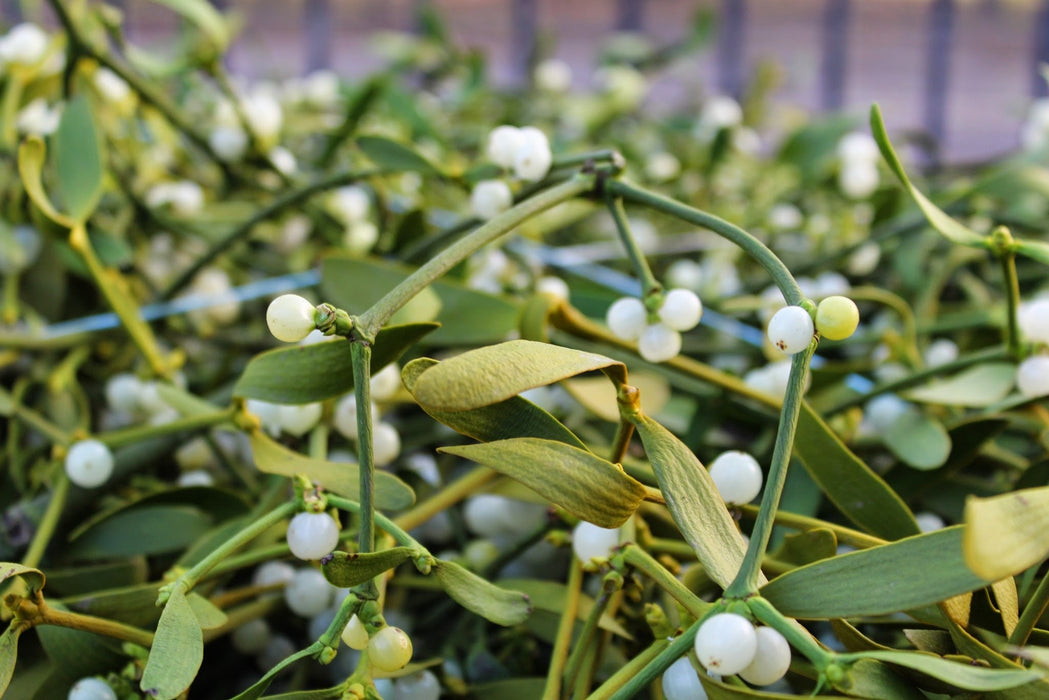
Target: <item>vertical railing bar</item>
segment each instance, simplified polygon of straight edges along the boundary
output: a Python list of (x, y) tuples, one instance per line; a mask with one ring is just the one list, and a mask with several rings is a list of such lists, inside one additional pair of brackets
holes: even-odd
[(721, 93), (737, 98), (741, 96), (744, 80), (744, 60), (744, 33), (746, 17), (745, 0), (722, 0), (719, 38), (717, 47), (718, 67), (718, 85)]
[(306, 0), (303, 19), (307, 44), (306, 49), (306, 66), (307, 72), (330, 68), (332, 64), (332, 52), (334, 27), (331, 7), (329, 0)]
[(538, 9), (537, 0), (511, 0), (511, 38), (512, 64), (518, 81), (523, 84), (529, 81), (530, 66), (536, 38), (538, 19)]
[(635, 32), (643, 30), (644, 4), (644, 0), (618, 0), (617, 5), (616, 29), (619, 31), (625, 31)]
[(822, 19), (822, 51), (820, 77), (820, 106), (823, 111), (840, 111), (844, 104), (845, 78), (847, 71), (847, 59), (850, 0), (827, 0)]
[(1043, 0), (1034, 14), (1033, 38), (1032, 45), (1031, 93), (1032, 97), (1046, 97), (1049, 93), (1049, 86), (1043, 74), (1042, 68), (1043, 64), (1049, 64), (1049, 0)]
[(938, 163), (941, 149), (946, 133), (946, 120), (947, 98), (950, 80), (949, 69), (955, 9), (954, 0), (934, 0), (930, 6), (929, 23), (929, 38), (925, 80), (924, 127), (934, 141), (929, 165), (934, 166)]

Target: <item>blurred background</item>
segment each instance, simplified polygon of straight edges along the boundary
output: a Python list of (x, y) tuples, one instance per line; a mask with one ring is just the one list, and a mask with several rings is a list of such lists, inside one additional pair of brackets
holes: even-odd
[[(590, 88), (599, 51), (616, 32), (633, 32), (658, 42), (673, 41), (689, 31), (698, 17), (710, 24), (709, 41), (696, 52), (655, 74), (646, 107), (657, 110), (690, 91), (739, 97), (761, 69), (772, 82), (771, 98), (778, 109), (808, 113), (843, 111), (863, 119), (871, 103), (878, 101), (895, 129), (909, 129), (930, 136), (945, 163), (963, 164), (995, 158), (1019, 148), (1021, 127), (1032, 99), (1048, 94), (1039, 66), (1049, 60), (1049, 0), (215, 0), (214, 5), (238, 18), (241, 29), (229, 60), (232, 71), (253, 78), (284, 78), (328, 67), (347, 77), (365, 76), (385, 64), (374, 48), (377, 33), (417, 31), (420, 8), (436, 9), (457, 44), (484, 52), (491, 81), (500, 86), (524, 85), (537, 38), (545, 56), (563, 59), (571, 68), (574, 88)], [(130, 39), (154, 49), (178, 36), (178, 18), (151, 0), (124, 0), (110, 3), (126, 12)], [(1, 0), (6, 24), (23, 18), (47, 21), (46, 5), (39, 0)]]

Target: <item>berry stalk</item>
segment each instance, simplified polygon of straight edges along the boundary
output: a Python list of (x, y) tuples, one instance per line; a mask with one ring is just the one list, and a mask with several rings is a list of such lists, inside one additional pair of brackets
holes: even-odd
[(641, 297), (642, 301), (662, 292), (662, 286), (656, 279), (651, 270), (646, 257), (640, 249), (630, 229), (622, 198), (612, 194), (610, 190), (606, 190), (605, 201), (615, 223), (617, 232), (632, 267), (641, 284)]

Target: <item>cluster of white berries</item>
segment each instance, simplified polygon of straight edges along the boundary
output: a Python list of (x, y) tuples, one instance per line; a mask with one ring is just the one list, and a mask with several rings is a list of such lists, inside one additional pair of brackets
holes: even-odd
[(40, 62), (44, 57), (47, 51), (49, 39), (45, 31), (39, 26), (33, 23), (25, 22), (16, 25), (0, 38), (0, 65), (17, 66), (31, 66)]
[(239, 161), (246, 153), (250, 140), (249, 134), (245, 131), (238, 114), (238, 108), (257, 143), (265, 153), (275, 147), (279, 139), (284, 120), (283, 109), (273, 88), (266, 83), (258, 85), (239, 98), (237, 107), (227, 101), (220, 102), (214, 111), (215, 123), (208, 136), (209, 145), (218, 157), (228, 162)]
[(719, 455), (709, 466), (709, 473), (725, 503), (739, 505), (750, 503), (760, 493), (763, 482), (763, 475), (760, 465), (752, 455), (742, 451), (730, 450)]
[(181, 216), (191, 216), (197, 213), (204, 207), (204, 192), (200, 185), (190, 180), (160, 182), (154, 185), (146, 192), (145, 201), (148, 206), (155, 208), (170, 206), (173, 212)]
[(373, 635), (369, 635), (368, 630), (356, 614), (351, 617), (342, 633), (342, 641), (353, 650), (368, 650), (369, 660), (375, 668), (387, 672), (396, 671), (407, 665), (411, 658), (413, 649), (410, 637), (401, 629), (395, 626), (385, 625)]
[(512, 171), (514, 176), (525, 181), (539, 181), (548, 174), (552, 161), (552, 154), (548, 138), (540, 129), (530, 126), (520, 128), (508, 125), (500, 125), (489, 133), (486, 149), (487, 156), (492, 163)]
[(263, 429), (274, 437), (279, 436), (282, 432), (298, 437), (303, 436), (317, 425), (323, 415), (323, 406), (317, 402), (297, 405), (283, 404), (278, 404), (256, 399), (249, 399), (245, 404), (246, 409), (258, 418)]
[(788, 355), (796, 354), (808, 347), (817, 331), (824, 337), (831, 340), (842, 340), (851, 336), (859, 325), (859, 313), (856, 304), (847, 297), (834, 295), (823, 299), (818, 305), (814, 319), (808, 310), (800, 306), (785, 306), (774, 313), (767, 326), (767, 337), (775, 348)]
[(1034, 343), (1039, 349), (1037, 353), (1024, 359), (1017, 368), (1017, 387), (1023, 396), (1031, 398), (1049, 395), (1049, 355), (1044, 354), (1049, 345), (1049, 299), (1044, 297), (1020, 304), (1017, 315), (1017, 321), (1023, 336)]
[(355, 254), (365, 254), (373, 248), (379, 237), (379, 229), (371, 217), (372, 199), (367, 189), (357, 185), (351, 185), (336, 189), (331, 194), (328, 201), (329, 208), (344, 222), (346, 227), (343, 236), (343, 244), (348, 251)]
[(839, 187), (844, 194), (853, 199), (864, 199), (876, 191), (880, 182), (878, 163), (880, 155), (876, 142), (867, 133), (853, 132), (842, 137), (838, 144), (838, 154), (840, 165), (838, 176)]
[(789, 668), (791, 657), (790, 646), (781, 633), (770, 627), (756, 627), (745, 617), (733, 613), (723, 612), (709, 617), (701, 624), (694, 641), (695, 656), (707, 671), (724, 676), (737, 674), (744, 680), (753, 685), (760, 686), (770, 685), (784, 676)]
[[(110, 410), (106, 417), (107, 427), (122, 427), (146, 420), (153, 425), (160, 425), (171, 421), (179, 417), (179, 413), (162, 398), (160, 390), (161, 384), (156, 380), (143, 380), (131, 373), (117, 373), (109, 378), (105, 386), (105, 397)], [(185, 377), (180, 373), (176, 373), (173, 378), (173, 386), (181, 388), (185, 388)]]
[(640, 299), (633, 297), (623, 297), (612, 304), (606, 315), (606, 322), (613, 334), (626, 341), (637, 341), (639, 353), (644, 360), (655, 363), (668, 361), (678, 355), (682, 346), (681, 332), (690, 330), (698, 324), (702, 314), (702, 303), (694, 292), (684, 289), (673, 289), (666, 293), (656, 314), (657, 320), (651, 323), (648, 310)]
[[(382, 414), (378, 403), (392, 400), (400, 389), (401, 385), (400, 373), (396, 364), (390, 364), (372, 376), (370, 384), (372, 427), (372, 449), (374, 464), (381, 467), (391, 464), (401, 453), (401, 439), (398, 430), (392, 423), (382, 420)], [(355, 395), (351, 392), (337, 401), (332, 418), (334, 428), (347, 439), (356, 442), (358, 438), (357, 414), (359, 409)]]

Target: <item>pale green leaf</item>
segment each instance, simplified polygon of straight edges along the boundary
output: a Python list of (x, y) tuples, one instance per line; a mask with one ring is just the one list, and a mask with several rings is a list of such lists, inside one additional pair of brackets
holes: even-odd
[[(279, 444), (260, 431), (255, 431), (249, 436), (256, 465), (260, 471), (287, 476), (304, 474), (324, 488), (353, 500), (359, 500), (359, 465), (350, 463), (335, 463), (311, 458), (293, 451)], [(411, 506), (416, 498), (413, 490), (404, 482), (389, 472), (377, 470), (374, 476), (374, 495), (376, 507), (385, 510), (400, 510)]]
[(644, 498), (646, 491), (642, 484), (623, 472), (621, 468), (589, 452), (558, 441), (535, 438), (512, 438), (487, 443), (439, 448), (440, 452), (456, 455), (489, 467), (524, 484), (551, 502), (566, 509), (574, 515), (601, 527), (617, 528), (634, 513)]
[(227, 622), (227, 615), (211, 601), (196, 592), (191, 592), (187, 597), (187, 601), (197, 619), (199, 626), (204, 630), (219, 628)]
[(601, 355), (533, 341), (515, 340), (468, 351), (432, 367), (416, 378), (414, 395), (423, 407), (446, 411), (460, 411), (478, 408), (505, 400), (526, 390), (549, 384), (586, 372), (602, 369), (610, 373), (623, 383), (626, 378), (625, 366), (621, 363)]
[(921, 470), (935, 469), (943, 465), (950, 455), (952, 443), (949, 434), (939, 421), (918, 410), (908, 410), (895, 420), (882, 434), (885, 444), (894, 455), (909, 466)]
[(918, 402), (961, 407), (984, 407), (992, 405), (1005, 398), (1010, 392), (1015, 384), (1016, 366), (1010, 363), (984, 363), (961, 372), (947, 379), (931, 382), (907, 391), (903, 394), (906, 399)]
[(887, 662), (915, 670), (961, 689), (985, 692), (1012, 688), (1044, 678), (1044, 673), (1037, 670), (1016, 670), (988, 668), (951, 661), (929, 653), (890, 650), (861, 652), (863, 657)]
[[(616, 387), (603, 377), (583, 377), (566, 380), (563, 384), (564, 388), (578, 401), (589, 410), (603, 419), (612, 422), (619, 422), (619, 411), (616, 394)], [(633, 370), (630, 374), (630, 384), (640, 391), (641, 409), (648, 415), (656, 415), (665, 407), (671, 395), (669, 383), (665, 377), (651, 372)]]
[[(499, 579), (498, 586), (521, 592), (527, 595), (534, 610), (549, 613), (559, 617), (564, 610), (568, 599), (568, 590), (567, 585), (559, 581), (532, 579)], [(598, 621), (599, 627), (626, 639), (633, 638), (627, 629), (611, 615), (603, 612)], [(579, 621), (584, 621), (589, 615), (595, 604), (593, 597), (580, 592), (576, 612)]]
[(26, 192), (38, 209), (54, 222), (69, 229), (73, 228), (76, 224), (73, 219), (59, 212), (54, 206), (45, 192), (42, 183), (42, 171), (46, 156), (46, 147), (44, 141), (36, 136), (29, 136), (20, 146), (18, 152), (18, 169)]
[(532, 613), (532, 607), (527, 595), (500, 587), (473, 573), (453, 562), (437, 559), (434, 564), (431, 573), (448, 595), (465, 608), (496, 624), (510, 626), (523, 622)]
[(870, 118), (872, 133), (887, 164), (903, 185), (933, 228), (946, 238), (954, 243), (976, 247), (987, 247), (984, 237), (953, 219), (923, 195), (910, 181), (898, 157), (892, 147), (885, 129), (879, 107), (873, 104), (870, 113)]
[(385, 170), (393, 172), (416, 172), (426, 175), (434, 175), (439, 174), (439, 170), (431, 163), (408, 146), (384, 137), (376, 136), (361, 136), (356, 139), (355, 143), (368, 158)]
[(18, 638), (24, 628), (20, 623), (11, 623), (0, 636), (0, 698), (4, 695), (12, 678), (17, 659), (17, 646)]
[(1043, 241), (1021, 240), (1014, 241), (1014, 251), (1019, 254), (1035, 260), (1045, 265), (1049, 265), (1049, 244)]
[(100, 135), (96, 127), (90, 104), (81, 94), (68, 103), (62, 113), (58, 128), (53, 137), (52, 156), (59, 186), (66, 209), (73, 220), (83, 223), (91, 216), (102, 194), (104, 172), (103, 155)]
[(1022, 490), (988, 498), (970, 497), (966, 502), (964, 514), (965, 528), (964, 542), (965, 562), (974, 573), (989, 580), (997, 580), (1017, 574), (1044, 560), (1049, 553), (1049, 486)]
[(203, 635), (196, 616), (181, 588), (176, 586), (168, 599), (161, 616), (140, 685), (141, 689), (151, 697), (161, 700), (171, 700), (186, 690), (195, 678), (203, 659)]
[(18, 563), (0, 562), (0, 584), (14, 576), (19, 576), (24, 580), (31, 590), (38, 591), (44, 587), (45, 579), (43, 572), (38, 569), (32, 567), (28, 567)]

